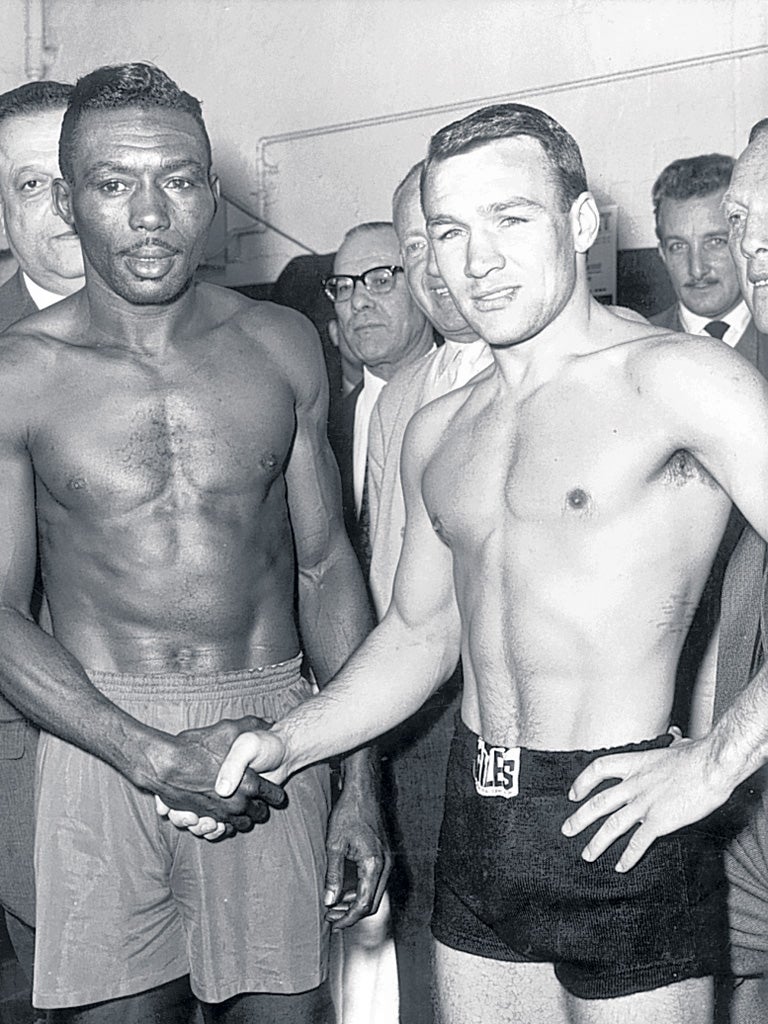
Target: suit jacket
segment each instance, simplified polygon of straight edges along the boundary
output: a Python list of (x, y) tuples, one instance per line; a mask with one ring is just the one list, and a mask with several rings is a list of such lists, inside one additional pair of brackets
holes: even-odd
[[(390, 602), (395, 574), (400, 555), (405, 524), (405, 511), (400, 472), (400, 458), (405, 431), (414, 414), (436, 396), (430, 375), (435, 360), (440, 358), (442, 350), (438, 349), (428, 353), (414, 364), (409, 365), (395, 374), (381, 394), (372, 414), (368, 441), (368, 490), (370, 535), (372, 551), (370, 571), (370, 586), (379, 619), (383, 616)], [(493, 360), (489, 349), (485, 366)]]
[(652, 316), (648, 317), (649, 323), (672, 331), (681, 332), (685, 330), (680, 319), (679, 312), (679, 305), (676, 303), (666, 309)]
[[(745, 330), (734, 349), (750, 361), (768, 379), (768, 336), (762, 335), (757, 331), (754, 322), (750, 319)], [(659, 313), (649, 318), (649, 322), (656, 326), (673, 331), (680, 332), (686, 331), (679, 317), (679, 307), (677, 303)]]
[[(734, 505), (727, 524), (678, 663), (676, 694), (673, 715), (674, 720), (685, 722), (688, 716), (690, 701), (700, 665), (705, 654), (713, 631), (719, 622), (726, 569), (745, 527), (745, 519)], [(751, 319), (735, 348), (768, 379), (768, 337), (759, 333)], [(673, 331), (684, 332), (679, 313), (679, 306), (676, 304), (649, 318), (651, 324)], [(747, 665), (744, 682), (748, 681), (749, 669)]]
[(0, 333), (10, 326), (20, 320), (37, 312), (37, 308), (27, 290), (20, 269), (0, 287)]
[(338, 465), (341, 481), (343, 518), (346, 530), (359, 558), (360, 552), (358, 546), (358, 524), (354, 496), (353, 467), (353, 442), (355, 410), (364, 385), (361, 381), (351, 392), (340, 399), (338, 415), (329, 420), (328, 437)]
[[(20, 320), (37, 312), (37, 307), (30, 296), (23, 279), (20, 269), (0, 287), (0, 332), (4, 331), (13, 324)], [(0, 695), (0, 722), (17, 721), (23, 717), (13, 706)], [(37, 592), (39, 584), (39, 572), (35, 587)]]

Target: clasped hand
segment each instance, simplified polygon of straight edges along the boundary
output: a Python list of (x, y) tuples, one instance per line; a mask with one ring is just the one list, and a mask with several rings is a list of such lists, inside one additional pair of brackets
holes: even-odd
[(255, 716), (245, 716), (236, 720), (224, 719), (210, 726), (187, 730), (174, 737), (170, 764), (166, 765), (155, 798), (158, 813), (165, 815), (179, 828), (187, 828), (196, 835), (211, 840), (245, 831), (268, 820), (271, 809), (285, 806), (286, 798), (283, 788), (246, 766), (233, 786), (225, 793), (211, 783), (239, 737), (268, 729), (271, 724)]

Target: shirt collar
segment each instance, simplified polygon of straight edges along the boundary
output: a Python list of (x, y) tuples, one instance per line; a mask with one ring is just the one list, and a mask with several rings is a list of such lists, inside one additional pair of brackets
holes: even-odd
[(52, 292), (35, 283), (23, 270), (22, 275), (24, 283), (31, 298), (38, 310), (45, 309), (64, 298), (63, 295)]
[(714, 320), (721, 320), (729, 325), (729, 329), (722, 341), (733, 347), (740, 339), (749, 322), (751, 314), (743, 298), (735, 308), (722, 317), (702, 317), (687, 309), (682, 303), (678, 303), (680, 322), (687, 333), (702, 335), (708, 333), (704, 329), (706, 325)]

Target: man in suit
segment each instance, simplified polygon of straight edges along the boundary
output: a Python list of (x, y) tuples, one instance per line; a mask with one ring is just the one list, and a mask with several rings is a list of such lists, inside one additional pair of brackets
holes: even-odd
[[(83, 262), (77, 236), (54, 211), (51, 196), (52, 182), (59, 176), (58, 143), (61, 120), (73, 86), (54, 82), (32, 82), (0, 95), (0, 205), (6, 237), (20, 269), (0, 287), (0, 331), (83, 286)], [(0, 904), (5, 913), (6, 928), (22, 968), (31, 981), (34, 949), (33, 809), (34, 803), (34, 774), (37, 732), (13, 706), (0, 697), (0, 817), (4, 823), (0, 843)]]
[(78, 290), (83, 284), (83, 267), (79, 241), (76, 235), (55, 212), (51, 200), (51, 184), (59, 176), (58, 141), (61, 121), (72, 87), (58, 82), (32, 82), (0, 95), (0, 205), (6, 237), (20, 268), (0, 289), (0, 330)]
[(330, 328), (363, 365), (363, 381), (344, 398), (339, 433), (331, 439), (341, 473), (345, 523), (356, 550), (367, 573), (369, 557), (367, 495), (364, 495), (370, 418), (378, 397), (387, 382), (400, 368), (413, 364), (435, 346), (431, 327), (409, 292), (400, 263), (399, 242), (390, 222), (369, 222), (357, 225), (347, 232), (334, 260), (334, 273), (324, 281), (325, 292), (334, 304), (336, 325)]
[[(708, 154), (676, 160), (662, 171), (653, 186), (652, 197), (659, 252), (678, 301), (649, 320), (664, 329), (717, 337), (738, 351), (768, 377), (768, 342), (760, 341), (748, 307), (741, 294), (735, 265), (728, 248), (728, 226), (723, 210), (723, 198), (730, 182), (735, 160), (722, 154)], [(679, 720), (688, 722), (691, 733), (698, 734), (708, 729), (714, 687), (716, 643), (714, 639), (720, 614), (720, 598), (724, 571), (745, 522), (737, 510), (733, 511), (679, 663), (676, 713)]]
[[(439, 273), (428, 238), (420, 197), (420, 162), (411, 169), (393, 195), (393, 217), (406, 281), (413, 299), (445, 341), (443, 345), (395, 374), (381, 394), (372, 414), (368, 447), (370, 531), (372, 546), (370, 585), (378, 617), (382, 618), (389, 604), (405, 526), (405, 512), (400, 470), (400, 456), (405, 429), (413, 415), (430, 401), (462, 386), (493, 361), (490, 349), (460, 315)], [(433, 1019), (431, 992), (431, 917), (434, 892), (434, 871), (445, 790), (445, 773), (455, 713), (459, 703), (461, 679), (459, 667), (448, 682), (417, 714), (382, 738), (383, 766), (383, 806), (388, 809), (395, 853), (390, 888), (399, 984), (401, 1024), (429, 1024)]]
[(741, 295), (735, 267), (728, 248), (728, 226), (722, 208), (723, 197), (730, 181), (734, 163), (733, 157), (710, 154), (676, 160), (662, 171), (653, 186), (652, 195), (659, 254), (666, 268), (677, 299), (676, 303), (650, 318), (650, 322), (666, 329), (694, 334), (708, 334), (722, 339), (756, 363), (756, 334), (747, 305)]

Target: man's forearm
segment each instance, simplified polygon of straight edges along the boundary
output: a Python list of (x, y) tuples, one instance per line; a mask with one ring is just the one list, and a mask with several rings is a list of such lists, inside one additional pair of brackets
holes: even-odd
[(0, 688), (4, 696), (28, 718), (45, 730), (93, 754), (111, 765), (137, 785), (150, 789), (172, 744), (170, 737), (141, 723), (117, 707), (93, 686), (82, 667), (65, 648), (31, 621), (13, 609), (3, 609), (0, 613), (0, 633), (3, 643), (2, 666), (0, 670)]
[(744, 690), (740, 693), (711, 730), (708, 740), (712, 754), (713, 770), (727, 781), (732, 790), (768, 762), (768, 662), (766, 662)]
[(411, 716), (451, 674), (458, 659), (458, 645), (446, 645), (442, 630), (413, 633), (391, 611), (322, 692), (294, 709), (272, 728), (285, 745), (287, 775), (308, 765), (362, 746)]

